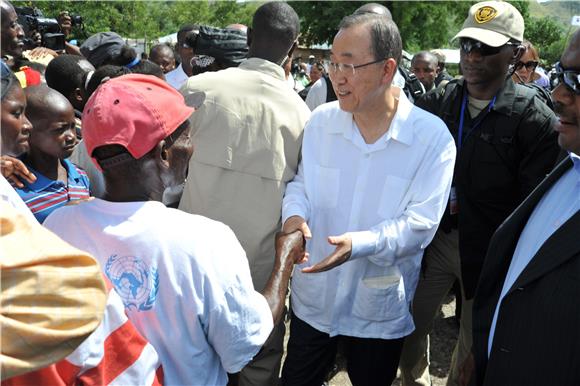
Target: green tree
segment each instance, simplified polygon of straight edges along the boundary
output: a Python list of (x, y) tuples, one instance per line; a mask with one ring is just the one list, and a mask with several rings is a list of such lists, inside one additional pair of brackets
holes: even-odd
[(550, 18), (530, 18), (526, 25), (525, 36), (539, 51), (541, 60), (548, 64), (553, 64), (559, 57), (565, 46), (565, 39), (564, 27), (554, 19)]
[[(413, 51), (421, 49), (428, 49), (450, 46), (449, 40), (459, 29), (472, 2), (432, 1), (388, 1), (380, 3), (388, 7), (393, 16), (393, 20), (397, 23), (402, 37), (405, 49)], [(364, 3), (358, 2), (326, 1), (310, 1), (306, 2), (290, 2), (300, 17), (302, 34), (302, 42), (306, 44), (321, 43), (331, 43), (340, 21), (343, 17), (352, 13)]]
[(152, 40), (158, 37), (176, 32), (182, 24), (206, 24), (221, 27), (234, 23), (251, 24), (252, 16), (260, 3), (256, 2), (238, 3), (234, 1), (218, 1), (214, 2), (200, 1), (76, 1), (69, 0), (53, 1), (28, 1), (14, 1), (14, 6), (32, 6), (40, 9), (46, 17), (56, 17), (60, 11), (67, 10), (71, 13), (81, 15), (84, 20), (84, 32), (78, 29), (73, 29), (73, 37), (83, 40), (95, 33), (105, 31), (114, 31), (127, 38), (146, 38)]

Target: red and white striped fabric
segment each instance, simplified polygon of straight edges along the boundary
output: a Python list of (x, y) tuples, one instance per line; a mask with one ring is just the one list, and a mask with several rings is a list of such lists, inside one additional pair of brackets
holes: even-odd
[(114, 290), (110, 290), (103, 319), (99, 326), (76, 350), (63, 360), (43, 369), (8, 379), (2, 382), (2, 386), (46, 385), (55, 386), (69, 386), (81, 384), (89, 386), (106, 385), (148, 385), (156, 386), (163, 384), (163, 374), (159, 357), (153, 346), (142, 337), (125, 315), (124, 306), (120, 297)]

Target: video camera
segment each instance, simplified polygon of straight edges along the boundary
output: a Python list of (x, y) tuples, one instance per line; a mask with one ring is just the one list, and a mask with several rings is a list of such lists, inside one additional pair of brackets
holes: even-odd
[[(30, 37), (30, 31), (37, 31), (41, 36), (41, 46), (57, 51), (63, 51), (65, 48), (65, 37), (61, 30), (60, 26), (57, 20), (53, 18), (46, 18), (39, 9), (30, 7), (15, 7), (19, 24), (21, 24), (25, 33), (25, 45), (32, 48), (35, 44)], [(78, 15), (70, 15), (72, 26), (78, 25), (82, 25), (82, 17)]]

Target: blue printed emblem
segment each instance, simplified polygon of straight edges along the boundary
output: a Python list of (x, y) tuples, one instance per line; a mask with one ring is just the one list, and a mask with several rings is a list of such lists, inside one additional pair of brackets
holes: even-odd
[(105, 273), (122, 299), (125, 307), (129, 310), (134, 309), (138, 311), (146, 311), (151, 309), (155, 302), (159, 288), (159, 276), (156, 267), (149, 267), (139, 258), (131, 256), (118, 257), (117, 255), (112, 255), (108, 260), (105, 267)]

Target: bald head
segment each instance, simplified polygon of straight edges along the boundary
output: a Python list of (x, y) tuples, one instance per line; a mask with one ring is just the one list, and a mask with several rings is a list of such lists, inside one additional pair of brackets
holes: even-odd
[(358, 8), (353, 14), (360, 14), (371, 13), (380, 15), (388, 18), (392, 20), (392, 15), (389, 9), (386, 7), (380, 4), (376, 3), (368, 3)]
[(63, 111), (72, 110), (72, 106), (66, 97), (57, 91), (45, 85), (41, 85), (37, 86), (24, 88), (27, 100), (27, 115), (35, 128), (34, 121), (53, 116), (62, 112)]
[(150, 51), (149, 58), (151, 60), (153, 60), (153, 58), (157, 58), (160, 56), (165, 55), (174, 56), (173, 50), (166, 44), (157, 44), (152, 47)]
[(12, 5), (9, 1), (4, 0), (0, 0), (0, 9), (2, 18), (6, 17), (11, 11), (14, 11), (14, 9)]
[(411, 62), (412, 64), (417, 61), (424, 61), (436, 67), (438, 62), (438, 58), (432, 53), (428, 51), (421, 51), (414, 55)]

